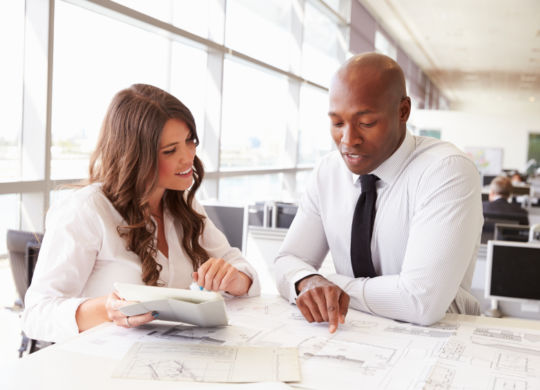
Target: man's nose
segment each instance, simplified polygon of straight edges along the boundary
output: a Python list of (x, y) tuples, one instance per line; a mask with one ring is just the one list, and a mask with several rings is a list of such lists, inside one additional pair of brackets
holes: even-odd
[(349, 124), (344, 124), (342, 128), (342, 130), (341, 143), (347, 145), (353, 145), (361, 143), (361, 140), (354, 128)]

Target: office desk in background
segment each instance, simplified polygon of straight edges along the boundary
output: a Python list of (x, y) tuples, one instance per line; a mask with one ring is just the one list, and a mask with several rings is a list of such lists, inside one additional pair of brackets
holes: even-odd
[[(455, 315), (447, 315), (444, 320), (431, 327), (422, 327), (380, 318), (349, 309), (346, 321), (333, 336), (327, 332), (327, 324), (310, 324), (305, 321), (296, 307), (276, 296), (266, 296), (257, 298), (235, 299), (227, 302), (231, 327), (203, 329), (156, 322), (144, 328), (126, 329), (105, 323), (66, 342), (54, 345), (24, 358), (12, 365), (0, 368), (0, 388), (5, 389), (173, 389), (279, 389), (291, 387), (319, 389), (493, 389), (540, 389), (540, 322)], [(298, 347), (301, 364), (302, 383), (233, 384), (112, 379), (112, 373), (124, 355), (135, 342), (160, 342), (176, 341), (180, 343), (209, 343), (215, 345), (230, 345), (293, 346)]]

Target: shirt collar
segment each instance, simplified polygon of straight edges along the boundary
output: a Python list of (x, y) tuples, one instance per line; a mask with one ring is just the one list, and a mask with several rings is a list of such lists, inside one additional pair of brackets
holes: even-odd
[[(415, 146), (415, 141), (413, 136), (406, 130), (405, 138), (401, 144), (395, 152), (374, 170), (369, 173), (376, 175), (383, 183), (391, 183), (395, 178), (402, 168), (404, 163), (414, 150)], [(360, 175), (352, 173), (353, 184), (358, 182)]]

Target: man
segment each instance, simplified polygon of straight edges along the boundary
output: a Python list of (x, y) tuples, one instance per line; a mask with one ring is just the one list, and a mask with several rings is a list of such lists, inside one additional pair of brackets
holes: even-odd
[(489, 201), (483, 203), (483, 212), (485, 216), (492, 216), (503, 220), (505, 216), (512, 217), (511, 219), (516, 220), (519, 224), (528, 225), (529, 223), (527, 210), (523, 209), (520, 205), (509, 203), (509, 200), (512, 194), (512, 182), (510, 178), (502, 176), (497, 176), (492, 180), (490, 184)]
[[(308, 322), (329, 322), (329, 331), (333, 333), (344, 320), (349, 304), (352, 308), (382, 316), (420, 324), (431, 324), (442, 318), (447, 311), (479, 315), (478, 303), (469, 292), (482, 225), (481, 192), (476, 167), (463, 153), (451, 144), (430, 138), (413, 136), (405, 130), (412, 103), (406, 95), (404, 75), (398, 64), (390, 58), (379, 54), (368, 53), (353, 57), (343, 65), (333, 78), (329, 93), (329, 115), (331, 122), (331, 134), (338, 149), (322, 159), (314, 171), (295, 218), (274, 263), (274, 269), (280, 294), (297, 305)], [(329, 249), (332, 256), (337, 274), (324, 277), (317, 272)]]

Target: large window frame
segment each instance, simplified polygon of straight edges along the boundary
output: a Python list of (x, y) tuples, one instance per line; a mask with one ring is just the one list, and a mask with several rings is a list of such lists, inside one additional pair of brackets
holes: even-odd
[[(296, 130), (287, 134), (286, 151), (288, 157), (286, 163), (273, 168), (235, 169), (220, 167), (220, 155), (222, 116), (223, 74), (225, 58), (233, 58), (287, 78), (298, 123), (301, 85), (306, 84), (313, 88), (328, 92), (327, 86), (302, 77), (298, 61), (285, 69), (270, 64), (219, 43), (224, 41), (227, 0), (214, 0), (211, 5), (222, 13), (218, 20), (213, 20), (209, 28), (215, 29), (207, 35), (219, 39), (213, 40), (195, 34), (168, 23), (109, 0), (25, 0), (25, 38), (24, 57), (25, 65), (32, 62), (32, 66), (24, 66), (23, 116), (21, 130), (23, 156), (21, 163), (23, 170), (27, 167), (32, 171), (22, 175), (20, 180), (0, 183), (0, 195), (15, 194), (19, 199), (19, 226), (10, 227), (32, 231), (44, 231), (45, 216), (51, 201), (51, 192), (63, 185), (71, 184), (84, 178), (57, 180), (51, 178), (51, 122), (54, 57), (53, 59), (55, 4), (60, 1), (66, 2), (167, 37), (167, 38), (206, 48), (208, 54), (206, 70), (219, 88), (206, 95), (213, 99), (211, 104), (214, 109), (205, 112), (205, 128), (211, 123), (219, 128), (206, 131), (201, 147), (204, 151), (206, 174), (202, 196), (206, 198), (219, 198), (219, 179), (238, 176), (255, 175), (282, 174), (283, 181), (292, 193), (298, 193), (296, 186), (296, 174), (311, 170), (313, 165), (299, 164), (299, 146), (298, 125), (292, 127)], [(333, 0), (333, 6), (322, 0), (290, 0), (297, 16), (292, 18), (291, 32), (296, 42), (302, 47), (303, 20), (301, 15), (307, 2), (324, 12), (339, 28), (347, 42), (349, 38), (350, 0)], [(348, 54), (344, 51), (338, 61), (343, 62)], [(0, 253), (0, 258), (5, 257), (6, 253)]]

